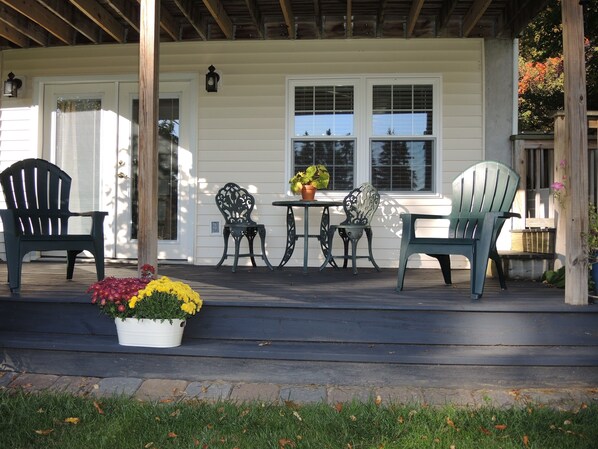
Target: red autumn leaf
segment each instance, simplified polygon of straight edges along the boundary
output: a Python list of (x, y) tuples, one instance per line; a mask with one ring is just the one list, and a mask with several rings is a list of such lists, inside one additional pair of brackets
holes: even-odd
[(480, 431), (486, 435), (491, 435), (491, 432), (487, 429), (481, 426), (480, 429)]
[(529, 437), (526, 435), (524, 435), (523, 438), (523, 444), (526, 446), (524, 447), (529, 447)]
[(454, 423), (450, 418), (451, 417), (447, 417), (446, 420), (447, 425), (448, 425), (453, 428), (458, 432), (460, 430)]
[(494, 426), (497, 430), (501, 430), (501, 431), (506, 429), (507, 427), (507, 426), (503, 424), (499, 424)]
[(335, 408), (338, 413), (340, 413), (342, 411), (343, 407), (343, 403), (339, 402), (338, 402), (335, 404)]
[(168, 435), (169, 438), (177, 438), (178, 436), (177, 434), (173, 432), (169, 432)]
[(283, 438), (281, 440), (280, 438), (278, 442), (279, 444), (279, 448), (282, 449), (286, 448), (287, 446), (293, 448), (297, 445), (292, 440)]

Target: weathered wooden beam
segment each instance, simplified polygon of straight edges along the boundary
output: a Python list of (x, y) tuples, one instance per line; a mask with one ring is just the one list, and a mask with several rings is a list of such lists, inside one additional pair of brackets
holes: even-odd
[(383, 29), (386, 12), (386, 8), (387, 6), (388, 0), (379, 0), (377, 12), (376, 23), (376, 37), (382, 37), (383, 33)]
[(257, 4), (256, 0), (245, 0), (245, 3), (249, 12), (252, 21), (261, 39), (264, 39), (266, 34), (265, 29), (265, 24), (260, 10)]
[(291, 0), (279, 0), (284, 19), (288, 30), (288, 34), (290, 39), (296, 39), (296, 34), (295, 17), (292, 9)]
[(569, 192), (565, 197), (565, 206), (568, 212), (565, 267), (566, 273), (565, 303), (575, 305), (588, 305), (588, 287), (587, 248), (585, 237), (588, 231), (588, 160), (586, 78), (585, 63), (583, 9), (578, 0), (561, 0), (563, 36), (565, 133), (565, 152), (567, 159)]
[(313, 0), (314, 6), (314, 13), (315, 21), (316, 35), (318, 38), (322, 38), (323, 34), (323, 20), (320, 3), (320, 0)]
[(102, 6), (94, 0), (68, 0), (98, 26), (119, 43), (125, 42), (126, 36), (126, 28), (119, 22)]
[(140, 13), (139, 74), (139, 153), (138, 176), (138, 270), (146, 263), (157, 267), (158, 222), (157, 204), (158, 182), (157, 131), (159, 91), (159, 53), (160, 31), (160, 0), (142, 0)]
[(3, 21), (0, 21), (0, 36), (3, 37), (9, 41), (22, 48), (26, 48), (29, 47), (29, 41), (27, 37)]
[(442, 4), (440, 15), (438, 19), (438, 23), (437, 32), (439, 34), (446, 29), (451, 18), (454, 12), (456, 6), (459, 0), (445, 0)]
[(412, 2), (407, 20), (406, 33), (406, 37), (411, 37), (415, 28), (418, 19), (423, 6), (424, 0), (413, 0)]
[(508, 35), (511, 37), (516, 37), (527, 24), (545, 7), (549, 0), (523, 0), (525, 1), (513, 2), (507, 6), (504, 14), (505, 18), (499, 30), (497, 30), (497, 37), (502, 37)]
[(32, 0), (0, 0), (0, 1), (9, 6), (34, 22), (46, 30), (64, 43), (70, 45), (74, 44), (74, 32), (67, 23), (55, 15), (51, 13), (44, 7)]
[(25, 20), (22, 16), (18, 14), (12, 9), (0, 4), (0, 20), (16, 30), (33, 41), (42, 46), (46, 46), (48, 41), (48, 33), (38, 25), (30, 21)]
[(351, 38), (353, 35), (353, 21), (352, 4), (352, 0), (346, 0), (346, 5), (345, 28), (345, 34), (347, 38)]
[(198, 9), (192, 1), (188, 0), (174, 0), (175, 5), (176, 5), (187, 20), (199, 35), (202, 40), (207, 40), (207, 28), (205, 24), (206, 23), (202, 23), (202, 19)]
[(492, 0), (475, 0), (471, 7), (465, 16), (463, 20), (463, 28), (462, 32), (464, 37), (468, 36), (477, 24), (485, 12), (492, 2)]
[(203, 0), (204, 4), (208, 9), (210, 13), (224, 34), (228, 39), (234, 39), (234, 29), (232, 21), (226, 12), (222, 4), (219, 0)]
[(100, 35), (99, 30), (96, 25), (77, 9), (63, 0), (37, 0), (44, 6), (70, 25), (73, 28), (90, 41), (98, 44)]
[(162, 6), (160, 10), (160, 25), (163, 30), (175, 41), (181, 41), (180, 30), (180, 26), (174, 18), (170, 13), (166, 7)]
[(127, 22), (129, 26), (133, 28), (137, 32), (141, 31), (139, 29), (140, 14), (138, 4), (129, 1), (121, 0), (107, 0), (106, 4), (112, 8), (115, 12)]

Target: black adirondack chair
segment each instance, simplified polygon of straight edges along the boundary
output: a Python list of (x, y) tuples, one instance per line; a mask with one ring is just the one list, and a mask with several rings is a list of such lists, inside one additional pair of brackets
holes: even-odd
[[(247, 190), (234, 183), (228, 183), (219, 190), (215, 198), (217, 206), (226, 221), (223, 227), (224, 248), (222, 256), (216, 267), (217, 269), (221, 266), (225, 259), (232, 255), (234, 258), (232, 272), (236, 271), (239, 257), (250, 257), (253, 266), (256, 266), (255, 256), (261, 257), (264, 261), (269, 269), (274, 270), (266, 255), (265, 246), (266, 230), (264, 224), (259, 224), (251, 219), (251, 213), (255, 205), (255, 199)], [(240, 253), (240, 244), (243, 237), (247, 238), (249, 249), (249, 253)], [(261, 253), (257, 255), (254, 251), (254, 238), (259, 234), (261, 244)], [(234, 254), (228, 254), (228, 240), (231, 235), (235, 245), (235, 250)]]
[[(371, 221), (374, 214), (378, 208), (380, 200), (380, 195), (375, 187), (368, 183), (364, 183), (359, 187), (354, 189), (344, 198), (343, 203), (346, 219), (338, 225), (331, 225), (328, 231), (328, 244), (329, 250), (326, 259), (319, 269), (321, 270), (336, 257), (344, 259), (343, 268), (347, 268), (348, 260), (352, 259), (352, 265), (353, 273), (357, 275), (357, 265), (356, 260), (359, 258), (367, 258), (379, 272), (380, 270), (374, 259), (372, 249), (372, 238)], [(332, 243), (334, 236), (337, 231), (342, 239), (344, 247), (344, 256), (332, 256)], [(368, 243), (368, 255), (361, 256), (357, 256), (357, 244), (365, 231)], [(349, 241), (351, 244), (351, 251), (349, 254)]]
[[(42, 251), (65, 250), (67, 254), (67, 279), (72, 279), (77, 255), (83, 251), (88, 251), (94, 256), (98, 281), (104, 278), (104, 245), (103, 222), (107, 212), (96, 211), (79, 213), (69, 211), (69, 199), (71, 184), (71, 177), (54, 164), (42, 159), (26, 159), (15, 163), (0, 173), (0, 181), (8, 209), (0, 210), (0, 216), (3, 222), (9, 286), (12, 292), (17, 292), (21, 284), (21, 273), (23, 256), (32, 251)], [(70, 217), (91, 217), (91, 229), (89, 234), (69, 234), (68, 226)]]
[[(496, 240), (506, 219), (512, 217), (519, 217), (519, 214), (509, 212), (519, 184), (519, 175), (501, 162), (485, 161), (473, 165), (453, 181), (452, 210), (448, 216), (401, 213), (403, 231), (400, 252), (397, 286), (398, 291), (402, 291), (408, 257), (415, 253), (424, 253), (436, 258), (440, 264), (445, 283), (451, 284), (450, 254), (463, 255), (469, 259), (471, 268), (471, 299), (479, 299), (483, 293), (488, 259), (494, 260), (501, 288), (506, 290), (506, 283), (499, 254), (496, 249)], [(449, 221), (449, 231), (447, 238), (416, 237), (415, 224), (418, 219), (443, 219)]]

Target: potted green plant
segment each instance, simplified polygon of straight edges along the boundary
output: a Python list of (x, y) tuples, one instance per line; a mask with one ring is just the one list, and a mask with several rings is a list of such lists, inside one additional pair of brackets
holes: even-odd
[(330, 176), (328, 170), (324, 165), (319, 164), (307, 167), (305, 171), (298, 171), (289, 181), (291, 191), (295, 194), (301, 193), (304, 200), (313, 200), (317, 189), (324, 189), (328, 187)]
[(87, 291), (92, 295), (91, 302), (98, 305), (103, 313), (114, 319), (120, 344), (126, 346), (165, 347), (172, 347), (180, 345), (187, 318), (196, 314), (202, 308), (202, 299), (189, 285), (179, 281), (174, 281), (165, 276), (155, 278), (155, 268), (145, 264), (141, 269), (141, 277), (118, 278), (108, 277), (91, 285)]

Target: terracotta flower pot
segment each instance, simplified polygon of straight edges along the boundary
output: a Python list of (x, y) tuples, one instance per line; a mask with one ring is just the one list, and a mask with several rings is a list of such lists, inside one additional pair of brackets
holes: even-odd
[(316, 187), (309, 185), (303, 185), (301, 190), (302, 198), (305, 201), (313, 201), (315, 198), (315, 194), (317, 190)]

